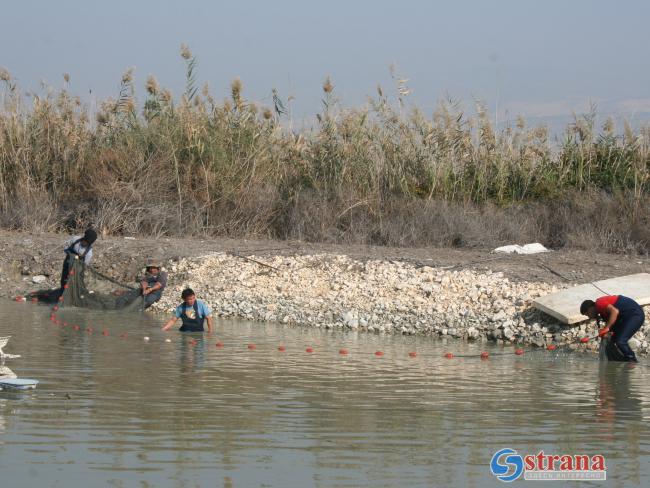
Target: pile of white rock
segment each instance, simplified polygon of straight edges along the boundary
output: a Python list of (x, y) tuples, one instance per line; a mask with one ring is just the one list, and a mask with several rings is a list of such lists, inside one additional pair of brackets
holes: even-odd
[[(595, 324), (582, 324), (576, 327), (568, 327), (531, 308), (532, 301), (537, 297), (557, 291), (557, 287), (548, 283), (511, 281), (501, 273), (481, 272), (470, 270), (446, 270), (396, 261), (355, 260), (343, 255), (326, 254), (266, 257), (242, 257), (225, 253), (215, 253), (198, 258), (168, 263), (169, 285), (163, 299), (153, 307), (161, 311), (171, 311), (180, 301), (180, 291), (189, 286), (220, 316), (259, 321), (271, 321), (315, 327), (355, 329), (381, 333), (426, 334), (473, 340), (488, 340), (544, 346), (551, 343), (569, 343), (596, 332)], [(646, 323), (633, 345), (640, 352), (647, 351), (650, 324)]]

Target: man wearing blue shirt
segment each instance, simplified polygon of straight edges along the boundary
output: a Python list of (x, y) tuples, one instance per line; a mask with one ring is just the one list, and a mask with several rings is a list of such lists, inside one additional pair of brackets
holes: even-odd
[(204, 332), (204, 322), (207, 321), (208, 328), (208, 332), (212, 333), (213, 329), (212, 318), (212, 314), (210, 309), (205, 302), (197, 299), (193, 290), (188, 288), (182, 292), (181, 296), (183, 303), (177, 307), (172, 318), (163, 326), (162, 330), (165, 331), (171, 328), (179, 318), (182, 320), (182, 325), (179, 330), (185, 332)]

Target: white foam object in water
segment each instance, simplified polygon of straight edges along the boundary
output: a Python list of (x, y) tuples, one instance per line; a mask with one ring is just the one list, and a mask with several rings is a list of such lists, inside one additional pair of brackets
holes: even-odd
[(0, 366), (0, 380), (9, 379), (13, 379), (17, 378), (17, 375), (9, 368), (5, 366)]
[(5, 347), (9, 340), (11, 336), (2, 336), (4, 337), (0, 337), (0, 359), (4, 360), (5, 359), (10, 359), (19, 358), (22, 356), (18, 355), (4, 353), (2, 349)]
[(147, 342), (151, 339), (147, 336), (146, 336), (142, 338), (144, 339), (143, 340), (146, 342)]
[(166, 343), (171, 343), (171, 339), (167, 338), (165, 340)]
[(516, 254), (534, 254), (546, 252), (550, 252), (546, 247), (539, 243), (531, 243), (523, 246), (517, 245), (508, 245), (496, 248), (493, 252), (499, 253)]

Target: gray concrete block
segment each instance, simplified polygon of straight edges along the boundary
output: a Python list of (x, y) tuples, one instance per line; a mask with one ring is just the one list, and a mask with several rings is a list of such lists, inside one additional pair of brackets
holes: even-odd
[(538, 309), (566, 324), (573, 324), (588, 320), (586, 316), (580, 314), (579, 309), (581, 302), (587, 299), (594, 300), (604, 295), (622, 295), (632, 298), (641, 305), (650, 305), (650, 273), (639, 273), (595, 282), (570, 288), (539, 298), (533, 302), (533, 306)]

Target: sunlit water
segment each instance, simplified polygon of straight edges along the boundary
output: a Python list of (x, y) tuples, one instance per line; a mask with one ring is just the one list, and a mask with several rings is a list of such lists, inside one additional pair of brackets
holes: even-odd
[[(159, 332), (160, 318), (63, 310), (61, 317), (82, 329), (63, 328), (48, 321), (49, 309), (29, 304), (3, 303), (0, 307), (0, 335), (13, 335), (4, 352), (23, 355), (5, 363), (20, 377), (39, 379), (38, 389), (25, 393), (0, 392), (0, 487), (175, 486), (253, 487), (258, 486), (501, 486), (488, 468), (493, 453), (508, 446), (521, 453), (602, 454), (606, 457), (608, 480), (620, 486), (646, 483), (650, 474), (648, 420), (650, 412), (650, 367), (617, 364), (601, 365), (593, 355), (541, 351), (533, 354), (496, 356), (508, 349), (424, 338), (331, 332), (274, 325), (219, 320), (213, 337)], [(478, 353), (485, 348), (494, 355), (488, 360), (443, 357), (444, 352)], [(339, 354), (341, 347), (349, 350), (347, 357)]]

